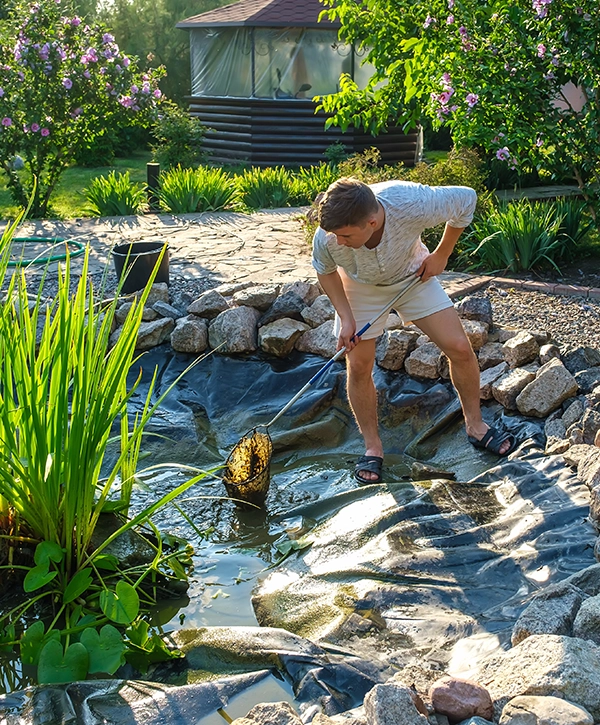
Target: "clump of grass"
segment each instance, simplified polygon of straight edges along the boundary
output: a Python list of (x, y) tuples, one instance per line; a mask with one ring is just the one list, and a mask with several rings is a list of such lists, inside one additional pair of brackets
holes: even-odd
[(118, 216), (135, 215), (142, 212), (146, 204), (146, 185), (131, 182), (129, 172), (119, 173), (112, 171), (106, 176), (100, 176), (93, 179), (87, 188), (82, 191), (89, 205), (88, 211), (95, 216)]
[(292, 192), (292, 181), (290, 175), (284, 167), (268, 167), (264, 169), (253, 167), (243, 172), (240, 176), (236, 177), (236, 183), (240, 194), (239, 203), (244, 209), (255, 210), (266, 208), (278, 208), (287, 206)]
[(191, 213), (220, 210), (234, 205), (238, 194), (236, 185), (233, 179), (220, 168), (202, 167), (195, 169), (177, 167), (161, 175), (160, 182), (159, 198), (164, 209), (173, 213)]

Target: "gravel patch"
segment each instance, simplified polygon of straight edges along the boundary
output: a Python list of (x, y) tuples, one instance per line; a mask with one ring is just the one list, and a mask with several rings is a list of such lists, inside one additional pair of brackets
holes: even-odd
[(499, 288), (492, 285), (474, 294), (489, 298), (493, 308), (494, 323), (505, 326), (523, 329), (545, 330), (550, 333), (552, 340), (558, 344), (564, 352), (579, 346), (587, 346), (600, 349), (600, 301), (588, 300), (582, 298), (547, 294), (536, 292)]

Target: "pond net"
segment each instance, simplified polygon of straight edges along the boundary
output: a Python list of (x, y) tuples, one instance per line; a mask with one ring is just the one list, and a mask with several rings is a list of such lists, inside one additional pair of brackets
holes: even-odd
[(235, 503), (242, 508), (246, 504), (263, 505), (267, 495), (270, 482), (270, 463), (273, 450), (271, 438), (267, 432), (259, 432), (254, 428), (242, 438), (233, 449), (226, 461), (223, 481), (230, 498), (235, 499)]

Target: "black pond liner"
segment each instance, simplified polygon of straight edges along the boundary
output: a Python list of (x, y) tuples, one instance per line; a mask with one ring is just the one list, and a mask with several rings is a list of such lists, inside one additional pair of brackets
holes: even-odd
[(112, 250), (112, 254), (115, 268), (119, 281), (125, 277), (122, 288), (122, 292), (128, 294), (144, 289), (160, 257), (162, 250), (165, 249), (154, 283), (169, 283), (169, 250), (166, 242), (133, 242), (116, 245)]

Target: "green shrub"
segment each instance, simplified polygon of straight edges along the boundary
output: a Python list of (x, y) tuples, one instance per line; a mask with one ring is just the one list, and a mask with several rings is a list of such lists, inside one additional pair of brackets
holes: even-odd
[(325, 191), (339, 176), (337, 170), (329, 165), (325, 164), (317, 166), (312, 166), (308, 168), (301, 168), (294, 176), (292, 180), (289, 202), (292, 206), (296, 206), (312, 204), (318, 194)]
[(559, 271), (558, 264), (574, 257), (589, 228), (585, 218), (584, 204), (564, 200), (555, 204), (533, 203), (528, 200), (521, 200), (503, 205), (488, 215), (475, 221), (470, 231), (460, 245), (459, 260), (469, 268), (490, 271), (506, 271), (515, 272), (532, 270), (550, 265)]
[(245, 209), (255, 210), (267, 208), (277, 208), (287, 206), (292, 192), (292, 180), (290, 175), (284, 167), (268, 167), (264, 169), (253, 167), (236, 178), (237, 187), (240, 193), (240, 203)]
[(204, 161), (205, 155), (201, 147), (205, 131), (204, 126), (198, 118), (192, 116), (174, 103), (164, 103), (156, 125), (151, 132), (158, 142), (151, 147), (154, 160), (160, 164), (163, 169), (167, 170), (178, 166), (182, 168), (194, 168)]
[(94, 178), (88, 187), (82, 191), (89, 204), (89, 211), (95, 216), (115, 216), (134, 215), (142, 212), (147, 201), (145, 185), (131, 183), (129, 172), (119, 173), (112, 171), (106, 177), (102, 176)]
[(159, 198), (164, 209), (173, 213), (190, 213), (221, 210), (234, 204), (238, 193), (235, 181), (220, 168), (200, 167), (196, 169), (186, 169), (177, 167), (160, 175), (160, 183)]

